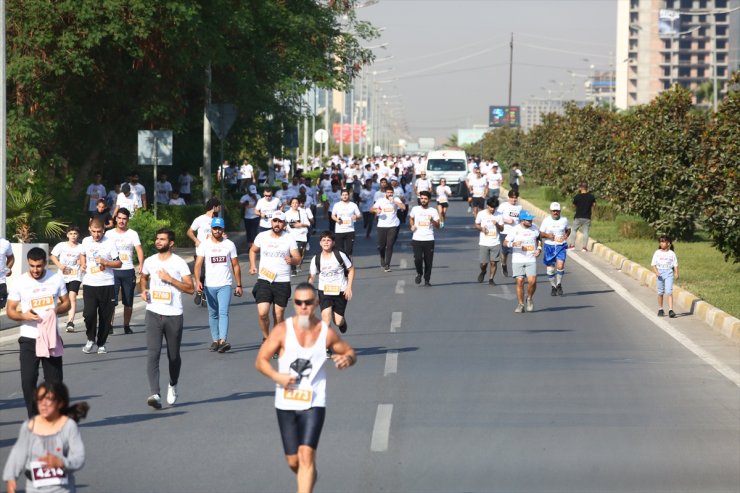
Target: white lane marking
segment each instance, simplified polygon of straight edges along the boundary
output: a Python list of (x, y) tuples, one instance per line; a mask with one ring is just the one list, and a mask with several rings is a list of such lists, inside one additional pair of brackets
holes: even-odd
[(406, 269), (407, 267), (407, 260), (404, 258), (402, 258), (399, 263), (399, 268), (402, 269)]
[(379, 404), (377, 410), (371, 441), (371, 451), (376, 452), (383, 452), (387, 450), (389, 441), (390, 427), (393, 405), (391, 404)]
[(405, 281), (403, 280), (398, 280), (396, 285), (395, 292), (397, 294), (404, 294)]
[(505, 284), (501, 286), (503, 294), (489, 293), (489, 297), (490, 296), (501, 298), (507, 300), (512, 300), (516, 299), (516, 294), (514, 293), (509, 285)]
[(397, 329), (400, 329), (402, 320), (402, 312), (392, 312), (392, 316), (390, 326), (390, 332), (396, 332)]
[(740, 388), (740, 374), (727, 365), (718, 360), (711, 354), (699, 346), (686, 336), (675, 329), (667, 322), (657, 318), (653, 312), (642, 304), (622, 286), (595, 267), (588, 262), (569, 252), (569, 257), (585, 268), (599, 279), (608, 285), (618, 294), (622, 297), (649, 320), (673, 338), (678, 342), (736, 385)]
[(397, 373), (398, 356), (398, 352), (394, 350), (391, 350), (386, 353), (386, 359), (385, 363), (384, 376)]

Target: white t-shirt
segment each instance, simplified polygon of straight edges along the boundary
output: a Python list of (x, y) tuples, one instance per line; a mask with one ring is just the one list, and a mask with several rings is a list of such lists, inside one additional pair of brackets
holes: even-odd
[(63, 275), (65, 283), (82, 280), (82, 273), (80, 267), (80, 258), (84, 253), (84, 249), (81, 243), (79, 243), (73, 246), (68, 242), (61, 242), (56, 244), (52, 250), (51, 255), (55, 256), (64, 267), (70, 269), (69, 273), (65, 274), (62, 272), (58, 272)]
[(487, 185), (487, 180), (484, 176), (476, 177), (475, 175), (470, 179), (469, 184), (472, 190), (472, 196), (478, 198), (485, 196), (485, 189)]
[[(504, 226), (504, 230), (501, 234), (508, 235), (519, 222), (519, 214), (522, 208), (522, 205), (511, 205), (508, 201), (500, 204), (496, 212), (501, 215), (503, 220)], [(509, 218), (514, 221), (511, 223), (507, 223), (505, 218)]]
[(503, 223), (501, 215), (495, 213), (493, 214), (489, 213), (488, 208), (477, 213), (475, 224), (487, 229), (488, 233), (480, 231), (479, 240), (479, 246), (495, 246), (500, 244), (500, 240), (499, 231), (496, 225), (502, 225)]
[(90, 236), (83, 239), (82, 244), (86, 258), (86, 272), (83, 279), (86, 286), (106, 286), (114, 284), (114, 279), (113, 268), (105, 267), (103, 271), (96, 259), (111, 260), (115, 260), (119, 258), (119, 254), (114, 241), (104, 236), (99, 242), (94, 241)]
[(265, 228), (270, 228), (272, 215), (279, 209), (280, 205), (280, 200), (272, 196), (269, 201), (266, 197), (263, 197), (258, 200), (256, 204), (255, 209), (261, 213), (261, 218), (259, 226)]
[(136, 196), (132, 191), (127, 198), (123, 192), (118, 194), (116, 201), (116, 207), (121, 208), (125, 208), (129, 211), (131, 216), (134, 216), (135, 210), (139, 207)]
[(186, 203), (182, 197), (178, 197), (177, 199), (173, 198), (170, 198), (167, 205), (182, 206), (186, 205)]
[[(65, 282), (61, 275), (47, 270), (40, 280), (33, 279), (29, 273), (23, 274), (13, 285), (8, 295), (8, 300), (18, 301), (20, 312), (27, 312), (33, 309), (39, 316), (43, 317), (43, 313), (48, 310), (56, 308), (59, 297), (67, 294)], [(35, 339), (39, 337), (38, 322), (25, 320), (20, 324), (20, 336)]]
[(134, 257), (135, 247), (141, 245), (140, 239), (138, 233), (132, 229), (128, 229), (122, 233), (117, 231), (117, 229), (113, 229), (105, 232), (105, 237), (113, 241), (119, 254), (119, 258), (122, 262), (122, 267), (114, 269), (117, 270), (130, 270), (134, 268), (133, 257)]
[[(318, 273), (318, 290), (323, 292), (326, 295), (338, 295), (345, 292), (348, 285), (348, 281), (345, 275), (344, 270), (337, 260), (334, 253), (330, 252), (328, 256), (323, 256), (323, 251), (317, 255), (322, 255), (320, 262), (320, 266), (321, 272), (319, 273), (316, 268), (316, 257), (312, 258), (310, 265), (310, 274), (315, 277)], [(340, 251), (338, 252), (342, 259), (346, 268), (349, 269), (352, 265), (352, 263), (345, 253)]]
[(194, 219), (194, 220), (190, 227), (191, 230), (195, 232), (197, 238), (201, 243), (211, 236), (211, 228), (212, 218), (206, 214), (203, 214)]
[(179, 188), (179, 194), (191, 194), (191, 184), (193, 181), (193, 177), (188, 174), (184, 175), (180, 175), (178, 178)]
[(7, 258), (13, 256), (12, 246), (8, 240), (4, 238), (0, 238), (0, 284), (6, 283), (7, 262)]
[(668, 271), (673, 270), (674, 267), (678, 266), (678, 261), (674, 251), (670, 250), (665, 251), (660, 249), (655, 251), (651, 261), (651, 266), (655, 266), (659, 271)]
[(298, 249), (296, 241), (287, 231), (283, 231), (279, 237), (275, 237), (273, 231), (265, 231), (257, 235), (254, 241), (254, 245), (260, 249), (260, 257), (258, 270), (259, 274), (258, 278), (272, 282), (290, 282), (290, 277), (291, 267), (284, 259), (290, 256), (290, 252)]
[(402, 205), (402, 201), (394, 196), (392, 200), (389, 200), (385, 197), (378, 199), (373, 206), (374, 209), (381, 209), (377, 214), (378, 221), (377, 226), (379, 228), (396, 227), (400, 225), (400, 221), (396, 213), (399, 205)]
[(163, 261), (159, 259), (159, 253), (145, 259), (142, 269), (142, 274), (150, 276), (149, 283), (149, 300), (147, 303), (146, 309), (154, 313), (165, 316), (175, 316), (183, 314), (182, 293), (178, 288), (161, 280), (158, 274), (159, 270), (164, 270), (176, 280), (181, 281), (187, 276), (191, 275), (190, 269), (185, 261), (176, 254), (172, 254), (168, 259)]
[(550, 245), (561, 245), (566, 243), (566, 231), (569, 227), (568, 219), (565, 217), (561, 217), (557, 220), (555, 220), (550, 216), (544, 218), (539, 228), (542, 233), (554, 234), (555, 238), (554, 239), (544, 239), (543, 243)]
[(437, 186), (436, 191), (437, 197), (437, 201), (441, 203), (446, 203), (449, 201), (449, 197), (452, 193), (450, 186), (444, 185), (445, 186), (439, 185), (441, 186)]
[(232, 268), (232, 258), (237, 258), (237, 251), (235, 245), (231, 240), (225, 239), (218, 241), (210, 238), (201, 243), (196, 250), (196, 256), (204, 257), (205, 273), (205, 287), (216, 287), (231, 286), (233, 281)]
[(88, 212), (94, 212), (96, 209), (97, 200), (106, 197), (106, 191), (105, 187), (101, 184), (96, 184), (92, 183), (87, 188), (86, 193), (89, 197)]
[(415, 189), (417, 193), (421, 192), (422, 191), (430, 191), (431, 193), (432, 188), (432, 184), (430, 180), (426, 179), (418, 178), (415, 183)]
[(335, 225), (335, 233), (346, 233), (355, 231), (354, 224), (355, 220), (352, 216), (361, 216), (361, 212), (355, 203), (350, 201), (346, 202), (341, 201), (336, 203), (332, 209), (332, 215), (336, 215), (339, 220)]
[(171, 183), (168, 181), (157, 181), (155, 185), (156, 200), (160, 204), (167, 204), (169, 200), (169, 195), (173, 189)]
[(416, 228), (412, 236), (412, 240), (419, 241), (434, 241), (434, 234), (432, 220), (437, 221), (440, 219), (438, 211), (434, 208), (430, 207), (424, 208), (421, 206), (414, 206), (410, 212), (409, 217), (414, 219), (414, 223)]
[(294, 222), (304, 224), (310, 224), (310, 219), (313, 217), (310, 209), (300, 209), (294, 210), (292, 208), (285, 212), (286, 222), (288, 225), (287, 229), (291, 236), (297, 241), (307, 242), (308, 227), (292, 227), (289, 223)]
[(240, 199), (240, 204), (246, 204), (244, 211), (244, 219), (254, 219), (258, 217), (255, 211), (256, 204), (259, 199), (259, 195), (255, 195), (255, 198), (248, 194), (244, 194)]
[(506, 240), (512, 249), (512, 263), (528, 263), (536, 261), (535, 253), (537, 249), (537, 240), (539, 235), (539, 231), (537, 227), (533, 225), (525, 229), (523, 225), (519, 224), (507, 236)]
[(489, 190), (499, 189), (503, 180), (502, 174), (499, 172), (490, 171), (486, 174), (488, 182)]
[(359, 206), (361, 212), (366, 212), (370, 211), (374, 201), (375, 192), (371, 189), (372, 190), (368, 190), (364, 187), (360, 192), (360, 208)]
[(135, 183), (137, 184), (130, 183), (131, 188), (131, 192), (136, 195), (137, 207), (141, 208), (143, 205), (142, 199), (146, 197), (146, 191), (144, 186), (140, 183)]

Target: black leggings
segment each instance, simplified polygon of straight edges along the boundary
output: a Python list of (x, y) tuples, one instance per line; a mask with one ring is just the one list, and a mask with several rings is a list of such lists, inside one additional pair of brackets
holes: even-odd
[(423, 275), (426, 282), (430, 282), (434, 253), (434, 241), (419, 241), (413, 240), (412, 245), (413, 249), (415, 266), (417, 274)]
[(21, 383), (28, 416), (30, 418), (37, 413), (35, 394), (39, 375), (39, 365), (43, 366), (44, 380), (48, 382), (61, 382), (63, 379), (63, 362), (61, 356), (45, 358), (36, 356), (36, 339), (21, 336), (18, 340), (20, 365)]
[(349, 232), (345, 233), (335, 233), (335, 240), (336, 248), (340, 251), (344, 252), (347, 256), (351, 258), (353, 254), (353, 248), (355, 237), (355, 232)]
[(394, 247), (398, 231), (398, 227), (377, 227), (378, 235), (378, 249), (382, 266), (388, 268), (391, 262)]
[(375, 221), (375, 216), (370, 211), (366, 211), (362, 213), (363, 215), (363, 227), (366, 233), (366, 237), (369, 237), (371, 233), (374, 221)]
[(325, 407), (314, 407), (306, 410), (298, 411), (276, 409), (279, 427), (285, 455), (296, 455), (300, 445), (305, 445), (310, 447), (315, 450), (317, 449), (325, 418)]
[(163, 316), (147, 310), (145, 318), (147, 337), (147, 372), (151, 394), (160, 394), (160, 375), (159, 364), (161, 353), (163, 336), (167, 343), (167, 355), (169, 363), (169, 381), (172, 386), (177, 385), (181, 367), (180, 347), (182, 338), (183, 324), (183, 315), (171, 316)]
[(85, 286), (83, 293), (84, 308), (83, 309), (83, 316), (86, 327), (86, 333), (88, 341), (92, 341), (99, 346), (104, 346), (111, 329), (111, 323), (113, 314), (115, 309), (114, 288), (112, 284), (103, 286)]

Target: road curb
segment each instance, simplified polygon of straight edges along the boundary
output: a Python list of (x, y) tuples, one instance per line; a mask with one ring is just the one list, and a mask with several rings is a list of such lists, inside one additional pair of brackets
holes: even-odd
[[(740, 320), (701, 299), (685, 289), (674, 285), (673, 297), (675, 305), (695, 316), (711, 327), (714, 331), (734, 342), (740, 342)], [(587, 249), (612, 265), (618, 270), (632, 278), (639, 281), (650, 288), (655, 289), (657, 277), (653, 272), (593, 239), (589, 237)], [(540, 221), (550, 215), (529, 202), (520, 198), (522, 205), (536, 216)]]

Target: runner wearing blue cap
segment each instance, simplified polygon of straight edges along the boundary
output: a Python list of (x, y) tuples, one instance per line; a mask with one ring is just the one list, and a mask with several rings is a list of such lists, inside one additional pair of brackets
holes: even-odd
[(521, 210), (518, 217), (520, 223), (513, 228), (504, 241), (505, 245), (512, 249), (512, 275), (516, 280), (516, 287), (518, 303), (514, 313), (523, 313), (525, 309), (524, 288), (525, 276), (528, 286), (526, 304), (526, 311), (534, 311), (533, 297), (536, 290), (536, 260), (542, 250), (539, 229), (532, 223), (534, 216), (526, 210)]

